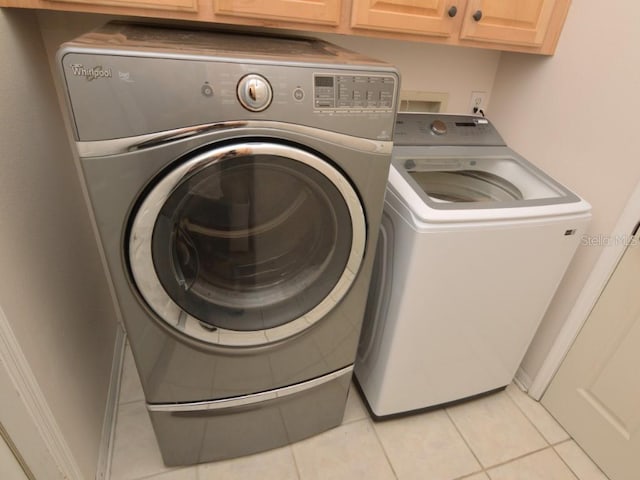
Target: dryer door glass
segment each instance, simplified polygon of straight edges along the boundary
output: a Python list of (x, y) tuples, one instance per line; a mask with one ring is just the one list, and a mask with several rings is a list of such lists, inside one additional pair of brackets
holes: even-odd
[[(192, 165), (174, 178), (165, 177), (151, 192), (141, 207), (138, 217), (155, 216), (149, 240), (152, 274), (168, 297), (158, 301), (153, 291), (145, 295), (144, 279), (137, 283), (142, 294), (161, 317), (184, 332), (215, 343), (245, 345), (272, 341), (307, 328), (322, 317), (346, 292), (361, 263), (364, 240), (364, 218), (358, 198), (346, 179), (325, 160), (299, 149), (275, 144), (248, 143), (207, 152), (186, 163)], [(199, 322), (198, 328), (186, 328), (187, 320)], [(158, 213), (147, 211), (161, 200)], [(167, 311), (162, 304), (168, 301), (173, 305)]]

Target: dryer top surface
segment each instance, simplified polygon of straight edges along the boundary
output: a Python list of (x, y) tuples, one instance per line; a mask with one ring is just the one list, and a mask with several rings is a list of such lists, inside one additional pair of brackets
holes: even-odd
[(150, 56), (178, 57), (190, 57), (195, 56), (206, 57), (260, 60), (271, 63), (315, 64), (336, 67), (343, 65), (390, 69), (390, 65), (386, 63), (314, 38), (290, 36), (286, 37), (244, 32), (224, 31), (213, 31), (201, 29), (184, 29), (173, 27), (111, 22), (100, 28), (82, 35), (64, 46), (70, 49), (98, 49), (106, 53), (120, 54), (130, 51), (138, 55), (146, 53)]

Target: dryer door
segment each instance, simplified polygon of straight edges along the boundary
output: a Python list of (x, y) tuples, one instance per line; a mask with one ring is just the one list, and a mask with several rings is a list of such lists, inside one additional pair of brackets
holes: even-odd
[(356, 276), (363, 257), (366, 233), (364, 213), (359, 198), (347, 179), (327, 161), (302, 149), (277, 143), (247, 142), (214, 148), (187, 160), (158, 181), (141, 201), (132, 221), (129, 238), (129, 260), (133, 279), (141, 295), (162, 320), (184, 334), (209, 343), (233, 346), (254, 346), (273, 342), (301, 332), (323, 318), (346, 293)]

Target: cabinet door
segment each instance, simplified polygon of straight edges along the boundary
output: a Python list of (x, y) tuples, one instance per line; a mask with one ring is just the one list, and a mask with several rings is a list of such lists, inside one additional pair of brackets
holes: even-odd
[(449, 37), (458, 27), (463, 8), (463, 1), (459, 0), (353, 0), (351, 27), (434, 36)]
[(294, 21), (314, 24), (337, 25), (340, 19), (341, 0), (213, 0), (215, 15), (231, 15), (239, 17), (266, 18), (275, 20)]
[(164, 10), (180, 12), (198, 12), (198, 0), (51, 0), (57, 3), (64, 2), (69, 2), (77, 4), (94, 5), (101, 5), (119, 7), (124, 7), (134, 9), (141, 9)]
[(542, 46), (551, 21), (554, 8), (559, 0), (519, 0), (515, 1), (495, 0), (469, 0), (462, 26), (460, 38), (466, 40), (486, 41), (507, 44), (530, 46)]

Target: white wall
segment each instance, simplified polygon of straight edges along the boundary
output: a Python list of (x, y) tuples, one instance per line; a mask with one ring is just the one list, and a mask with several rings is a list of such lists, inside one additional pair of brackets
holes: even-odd
[[(594, 0), (573, 1), (555, 56), (548, 58), (518, 54), (504, 53), (498, 67), (488, 114), (510, 146), (588, 200), (593, 206), (593, 219), (588, 235), (597, 240), (599, 235), (610, 235), (631, 193), (640, 179), (640, 134), (638, 118), (640, 107), (640, 3), (632, 0), (619, 1), (608, 4)], [(595, 263), (604, 246), (581, 246), (522, 364), (522, 369), (531, 379), (536, 375)]]
[(85, 479), (95, 476), (99, 444), (108, 388), (116, 330), (115, 312), (102, 269), (75, 167), (52, 84), (51, 76), (35, 16), (32, 12), (1, 9), (0, 14), (0, 141), (0, 264), (0, 303), (53, 414)]

